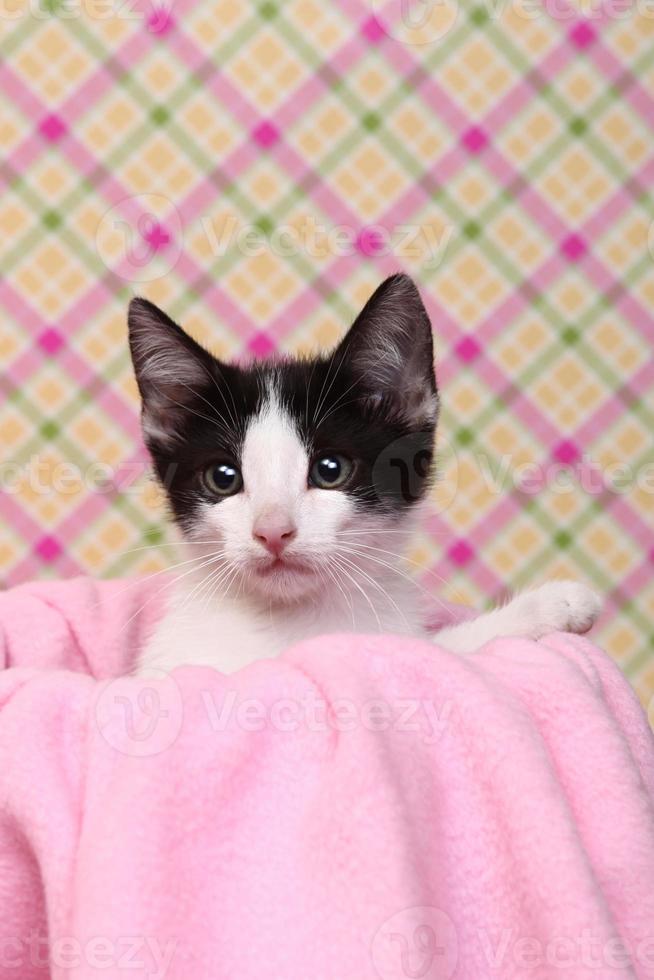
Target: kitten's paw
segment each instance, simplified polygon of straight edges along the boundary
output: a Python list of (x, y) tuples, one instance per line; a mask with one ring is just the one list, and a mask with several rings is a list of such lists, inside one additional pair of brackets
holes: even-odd
[(548, 583), (525, 595), (524, 598), (529, 604), (528, 614), (532, 620), (533, 629), (532, 636), (538, 638), (551, 632), (562, 631), (582, 634), (590, 629), (600, 613), (602, 605), (600, 597), (587, 586), (573, 581), (563, 580)]

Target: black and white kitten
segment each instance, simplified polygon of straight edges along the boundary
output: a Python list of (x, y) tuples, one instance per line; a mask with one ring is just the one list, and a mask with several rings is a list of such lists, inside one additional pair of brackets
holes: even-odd
[[(141, 397), (143, 434), (176, 521), (189, 548), (189, 562), (178, 576), (167, 612), (143, 653), (136, 670), (169, 669), (185, 664), (206, 664), (229, 673), (259, 658), (273, 656), (292, 643), (311, 636), (338, 631), (377, 632), (418, 635), (423, 634), (419, 590), (402, 569), (400, 557), (430, 483), (438, 407), (431, 325), (415, 284), (405, 275), (394, 275), (377, 289), (335, 351), (313, 359), (273, 359), (242, 367), (218, 361), (149, 301), (134, 298), (129, 309), (129, 343)], [(599, 610), (599, 599), (585, 586), (560, 580), (519, 596), (503, 607), (435, 634), (437, 642), (455, 651), (470, 652), (494, 636), (514, 634), (536, 638), (555, 629), (581, 632), (590, 628)]]

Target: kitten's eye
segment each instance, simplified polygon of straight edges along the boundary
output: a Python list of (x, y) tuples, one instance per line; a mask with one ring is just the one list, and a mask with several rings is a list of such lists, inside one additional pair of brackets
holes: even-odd
[(309, 475), (309, 481), (312, 486), (324, 489), (336, 489), (346, 482), (352, 471), (352, 463), (342, 455), (330, 454), (319, 457), (313, 462)]
[(213, 493), (220, 496), (228, 496), (236, 494), (241, 490), (243, 483), (240, 471), (233, 465), (225, 463), (211, 466), (204, 472), (204, 481), (208, 489)]

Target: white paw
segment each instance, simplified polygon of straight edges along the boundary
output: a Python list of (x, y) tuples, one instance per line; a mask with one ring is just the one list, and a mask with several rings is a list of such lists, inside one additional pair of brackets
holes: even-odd
[(564, 580), (548, 583), (520, 597), (526, 604), (523, 613), (530, 621), (530, 635), (535, 639), (552, 632), (561, 631), (576, 633), (585, 633), (591, 628), (601, 610), (602, 603), (600, 597), (587, 586), (573, 581)]

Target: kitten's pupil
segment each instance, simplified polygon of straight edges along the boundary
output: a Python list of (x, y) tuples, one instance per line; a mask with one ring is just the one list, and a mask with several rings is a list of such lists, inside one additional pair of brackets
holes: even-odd
[(214, 468), (213, 480), (217, 487), (222, 490), (225, 491), (230, 489), (236, 481), (236, 470), (232, 467), (225, 465), (221, 465)]
[(342, 468), (339, 460), (331, 457), (326, 457), (318, 462), (317, 467), (317, 471), (324, 483), (332, 483), (337, 481), (340, 477)]

